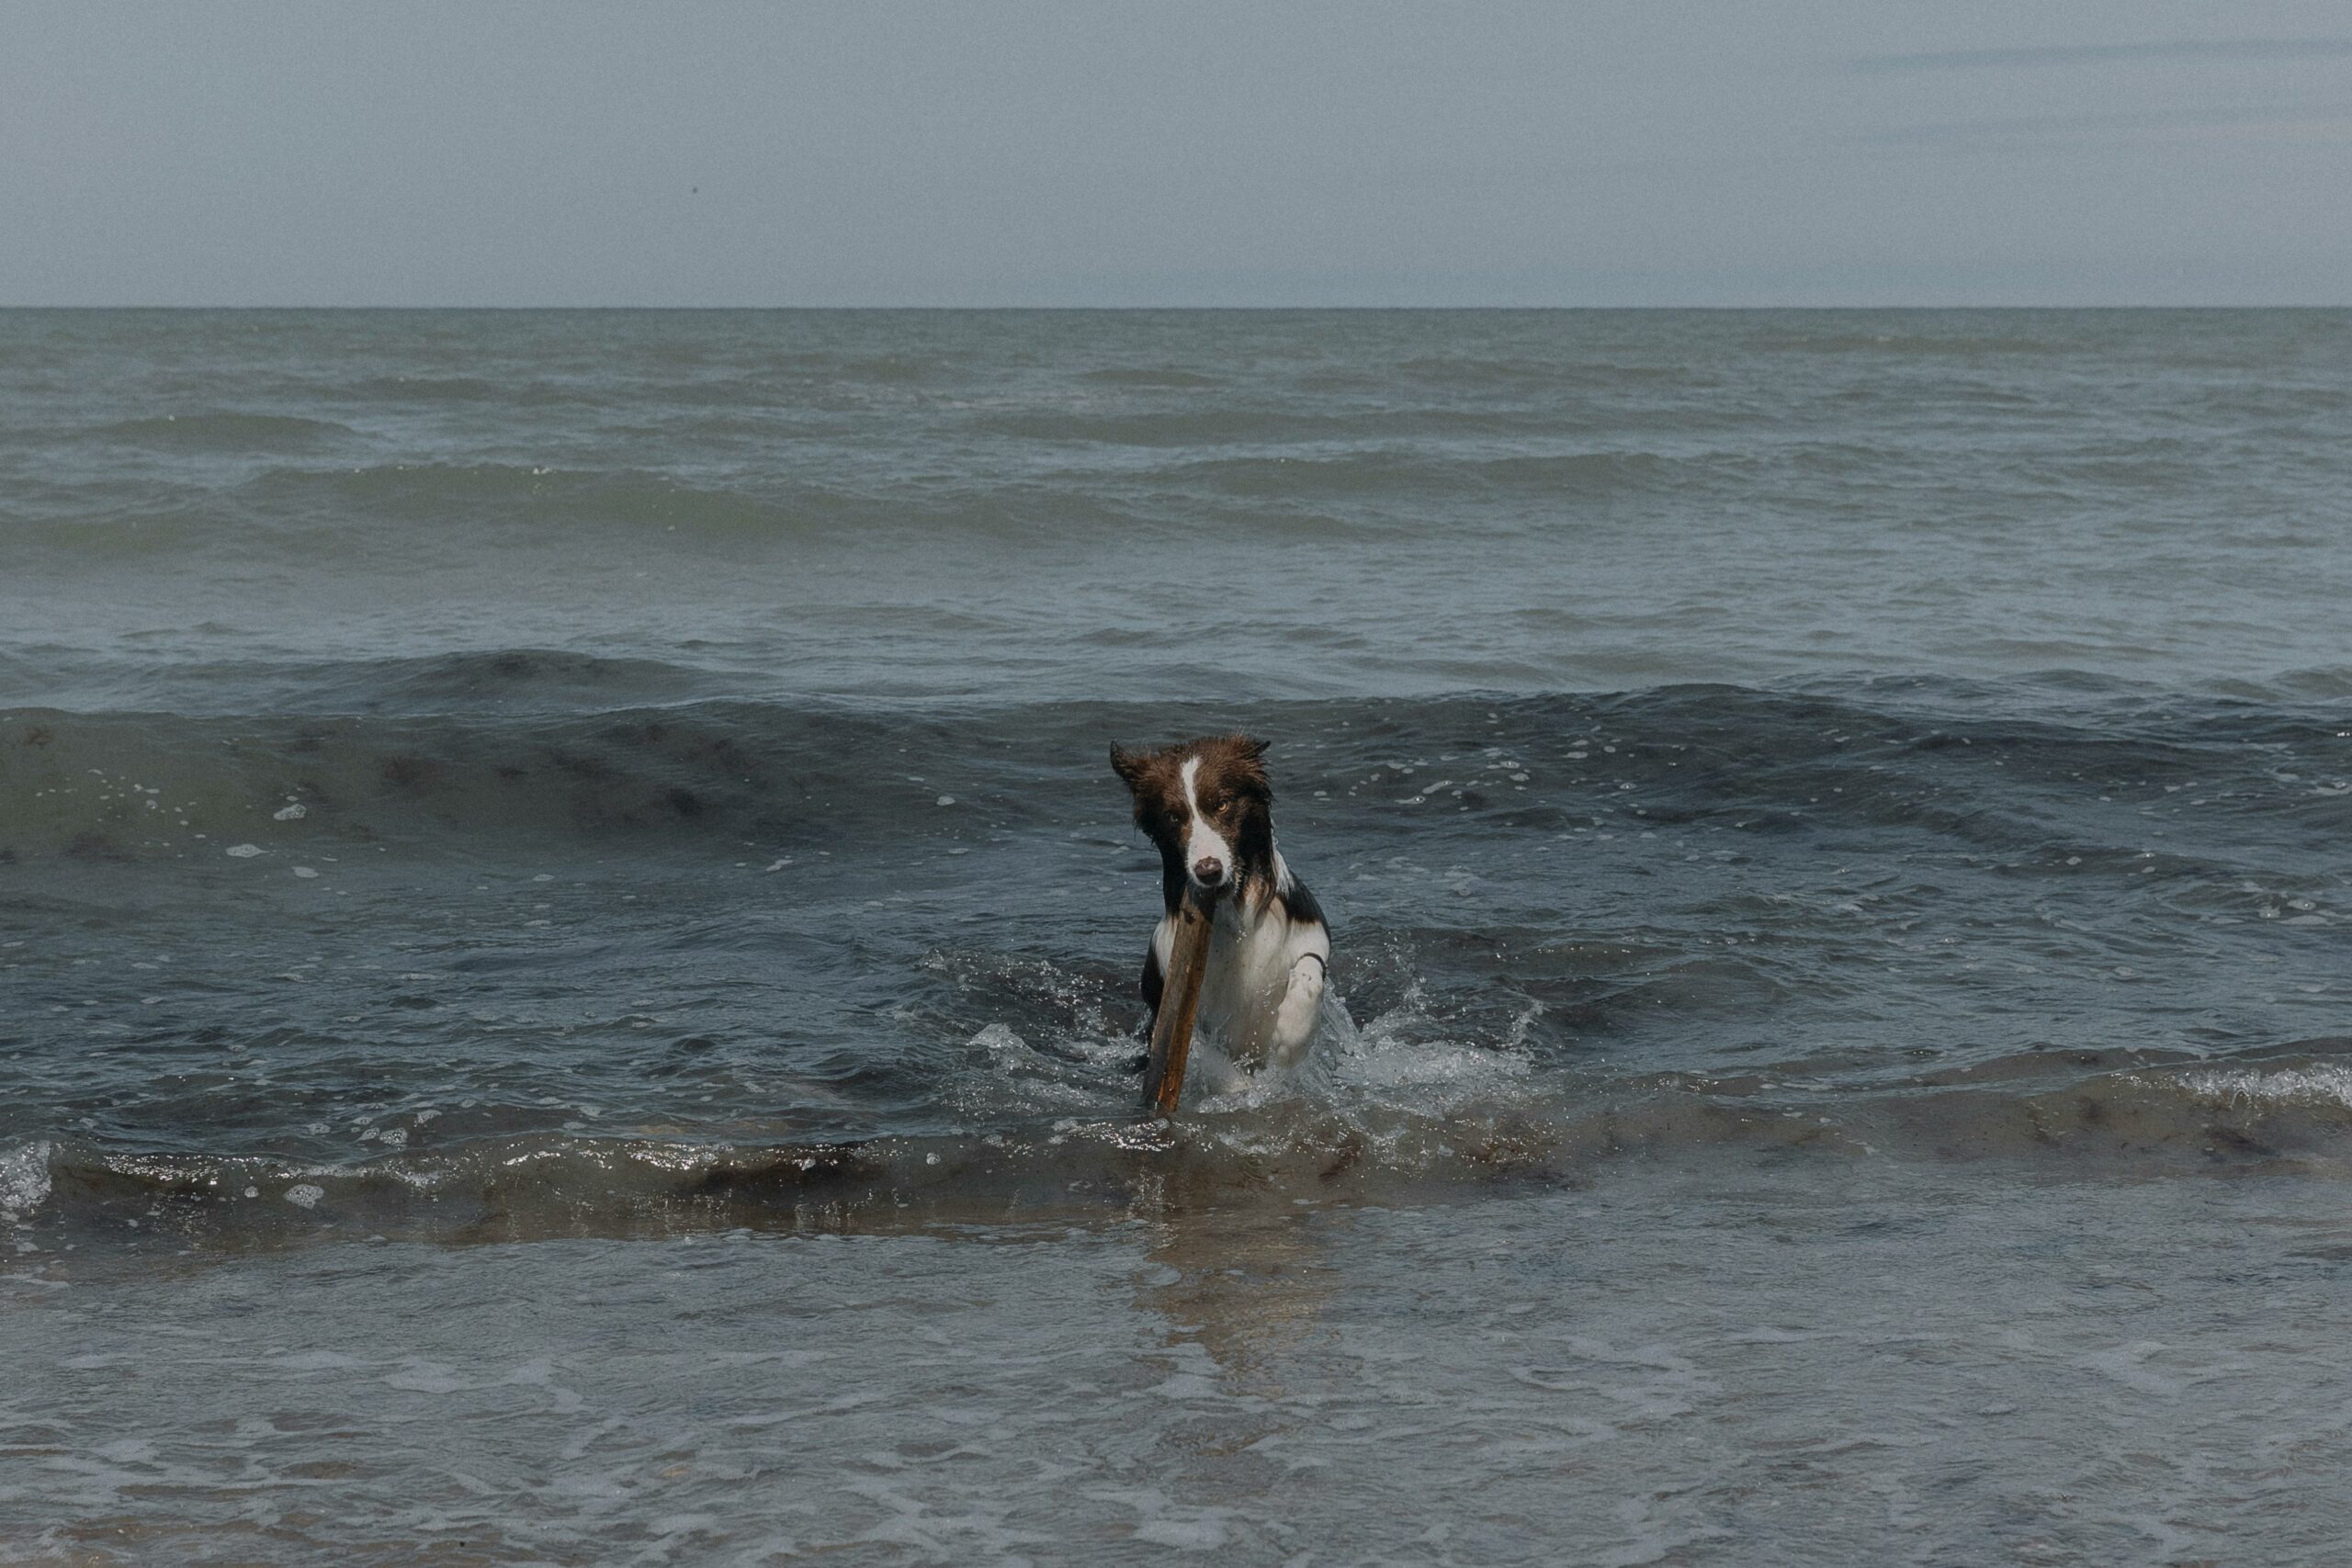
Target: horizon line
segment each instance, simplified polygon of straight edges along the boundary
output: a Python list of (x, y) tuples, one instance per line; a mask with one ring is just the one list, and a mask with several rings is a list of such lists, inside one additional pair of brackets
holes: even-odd
[(2340, 310), (2352, 309), (2352, 302), (1880, 302), (1839, 303), (1341, 303), (957, 304), (924, 303), (790, 304), (676, 304), (344, 303), (340, 304), (169, 303), (0, 303), (0, 311), (161, 311), (608, 312), (797, 312), (1119, 313), (1161, 311), (1212, 312), (1393, 312), (1469, 311), (1506, 312), (1573, 311), (1823, 311)]

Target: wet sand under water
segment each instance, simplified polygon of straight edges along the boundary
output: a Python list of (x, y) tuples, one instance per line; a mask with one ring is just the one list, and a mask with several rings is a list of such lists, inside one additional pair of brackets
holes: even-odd
[(80, 1271), (70, 1258), (4, 1281), (12, 1381), (0, 1401), (0, 1536), (12, 1561), (382, 1563), (1160, 1561), (1186, 1550), (1242, 1562), (1937, 1563), (2333, 1562), (2352, 1519), (2340, 1479), (2352, 1464), (2352, 1225), (2338, 1183), (2284, 1174), (2119, 1184), (1816, 1154), (1720, 1154), (1403, 1208), (1300, 1199), (1286, 1187), (1109, 1220), (838, 1235), (732, 1231), (449, 1247), (367, 1240)]

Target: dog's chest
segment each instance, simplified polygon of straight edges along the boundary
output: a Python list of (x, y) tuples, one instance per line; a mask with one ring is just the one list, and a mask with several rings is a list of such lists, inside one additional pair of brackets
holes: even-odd
[(1228, 907), (1220, 908), (1214, 922), (1200, 1004), (1202, 1022), (1221, 1038), (1229, 1055), (1245, 1066), (1263, 1059), (1272, 1038), (1276, 1012), (1288, 983), (1291, 967), (1296, 959), (1294, 924), (1275, 908), (1245, 921)]

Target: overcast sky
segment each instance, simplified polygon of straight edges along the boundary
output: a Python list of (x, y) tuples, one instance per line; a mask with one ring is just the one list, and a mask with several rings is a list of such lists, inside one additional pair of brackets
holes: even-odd
[(1860, 0), (1496, 4), (1323, 0), (607, 5), (514, 0), (363, 5), (0, 0), (0, 304), (1385, 304), (2352, 303), (2352, 7), (2340, 0), (2078, 0), (1934, 6)]

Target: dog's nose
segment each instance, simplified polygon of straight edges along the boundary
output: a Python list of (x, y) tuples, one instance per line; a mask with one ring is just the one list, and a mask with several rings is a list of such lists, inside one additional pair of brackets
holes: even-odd
[(1216, 886), (1222, 882), (1225, 873), (1223, 863), (1215, 856), (1202, 856), (1195, 861), (1193, 867), (1193, 879), (1204, 886)]

